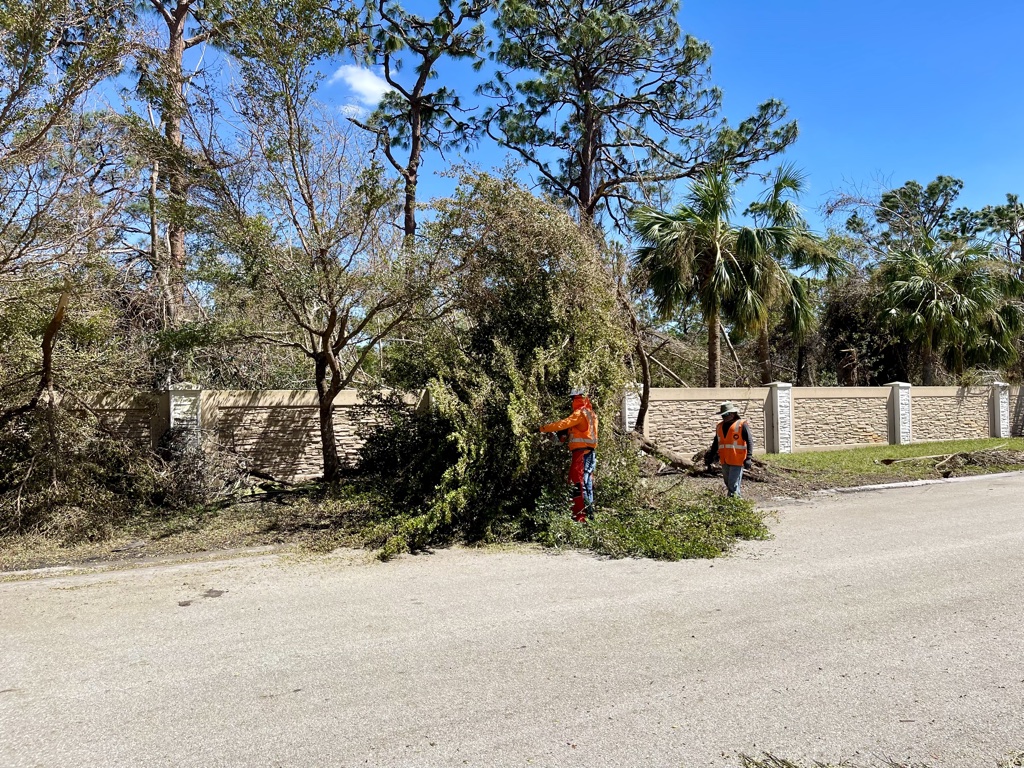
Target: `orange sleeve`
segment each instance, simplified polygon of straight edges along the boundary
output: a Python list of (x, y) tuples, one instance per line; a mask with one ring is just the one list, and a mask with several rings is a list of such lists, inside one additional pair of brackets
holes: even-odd
[(577, 410), (567, 417), (561, 420), (550, 423), (540, 427), (540, 432), (556, 432), (566, 430), (586, 420), (586, 418), (582, 411)]

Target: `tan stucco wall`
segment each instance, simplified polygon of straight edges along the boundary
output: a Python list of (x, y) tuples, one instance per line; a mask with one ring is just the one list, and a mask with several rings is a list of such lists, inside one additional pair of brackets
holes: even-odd
[(806, 447), (888, 443), (888, 404), (891, 392), (890, 388), (866, 387), (824, 388), (793, 387), (794, 450)]
[(652, 389), (648, 418), (648, 437), (673, 451), (689, 456), (708, 447), (714, 438), (716, 425), (720, 419), (718, 413), (720, 403), (727, 400), (734, 402), (740, 409), (741, 416), (749, 421), (756, 450), (763, 451), (765, 444), (765, 423), (764, 404), (769, 392), (768, 388), (752, 388), (695, 389)]
[(974, 389), (950, 387), (913, 387), (912, 392), (912, 424), (914, 442), (927, 441), (978, 438), (990, 437), (989, 415), (990, 387), (979, 387)]
[(153, 428), (160, 396), (146, 393), (131, 395), (96, 393), (83, 398), (87, 403), (91, 413), (95, 415), (104, 427), (120, 437), (143, 446), (153, 446)]
[[(319, 476), (322, 471), (316, 392), (283, 390), (279, 391), (203, 391), (201, 395), (201, 422), (207, 440), (244, 458), (251, 468), (285, 479)], [(793, 388), (793, 451), (816, 450), (845, 446), (888, 442), (890, 387), (862, 388)], [(721, 401), (734, 401), (750, 424), (758, 452), (764, 450), (767, 441), (765, 403), (772, 391), (766, 387), (748, 388), (665, 388), (652, 390), (647, 423), (649, 437), (669, 449), (688, 456), (705, 449), (713, 438)], [(912, 392), (913, 439), (917, 441), (989, 437), (991, 388), (913, 387)], [(90, 397), (89, 407), (114, 431), (144, 445), (166, 428), (167, 395), (97, 395)], [(334, 424), (342, 461), (354, 462), (368, 427), (379, 420), (379, 413), (361, 402), (356, 391), (344, 391), (334, 401)], [(1024, 388), (1010, 388), (1010, 423), (1014, 435), (1024, 434)], [(415, 397), (406, 401), (415, 406)]]
[[(231, 451), (246, 460), (251, 468), (285, 480), (319, 476), (323, 468), (316, 393), (312, 391), (275, 390), (258, 392), (228, 391), (203, 393), (203, 427), (211, 431), (219, 448)], [(342, 391), (334, 401), (333, 419), (336, 440), (342, 462), (352, 464), (364, 442), (365, 430), (379, 422), (379, 413), (362, 403), (355, 391)]]
[[(257, 407), (231, 407), (220, 409), (214, 433), (218, 446), (232, 452), (245, 459), (250, 468), (284, 479), (319, 476), (323, 470), (318, 412), (315, 408), (279, 407)], [(334, 408), (333, 417), (335, 434), (342, 463), (353, 463), (363, 442), (359, 428), (377, 421), (367, 409), (343, 406)]]

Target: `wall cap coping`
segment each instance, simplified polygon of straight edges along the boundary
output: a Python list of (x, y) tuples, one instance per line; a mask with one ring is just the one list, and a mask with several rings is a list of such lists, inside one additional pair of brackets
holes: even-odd
[(966, 387), (946, 386), (941, 387), (937, 386), (931, 387), (918, 386), (913, 388), (912, 395), (915, 398), (926, 397), (959, 397), (988, 396), (991, 390), (990, 385), (983, 385), (981, 386)]
[(792, 392), (793, 400), (809, 399), (870, 398), (885, 399), (891, 396), (891, 388), (887, 387), (793, 387)]
[(650, 402), (661, 401), (695, 401), (760, 400), (767, 399), (771, 387), (763, 386), (756, 387), (714, 388), (651, 388), (650, 393)]
[[(280, 407), (313, 408), (318, 407), (318, 393), (314, 390), (204, 390), (202, 395), (204, 402), (214, 405), (218, 408), (243, 408), (250, 407), (259, 408)], [(333, 402), (333, 407), (343, 407), (359, 405), (366, 403), (359, 390), (349, 389), (338, 393)], [(403, 395), (403, 401), (411, 405), (416, 405), (420, 400), (420, 395), (414, 393)]]

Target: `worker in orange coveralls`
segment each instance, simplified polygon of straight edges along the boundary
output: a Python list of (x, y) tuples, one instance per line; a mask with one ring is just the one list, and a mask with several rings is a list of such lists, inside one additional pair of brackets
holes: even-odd
[(596, 454), (598, 427), (598, 419), (591, 402), (583, 390), (574, 390), (569, 394), (572, 398), (572, 414), (566, 418), (540, 427), (540, 432), (568, 432), (567, 440), (572, 456), (568, 482), (575, 488), (572, 506), (573, 519), (579, 522), (585, 522), (588, 515), (593, 513), (594, 496), (593, 487), (593, 476), (596, 465)]

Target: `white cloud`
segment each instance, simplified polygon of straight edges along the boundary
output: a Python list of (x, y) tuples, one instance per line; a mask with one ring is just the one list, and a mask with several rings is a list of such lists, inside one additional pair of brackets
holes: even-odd
[(381, 77), (369, 69), (353, 65), (343, 65), (332, 75), (329, 81), (332, 84), (342, 81), (360, 102), (366, 106), (375, 108), (386, 93), (392, 90), (391, 86)]
[(358, 104), (352, 103), (345, 103), (338, 107), (339, 112), (346, 118), (354, 118), (358, 120), (365, 120), (369, 113), (368, 109)]

